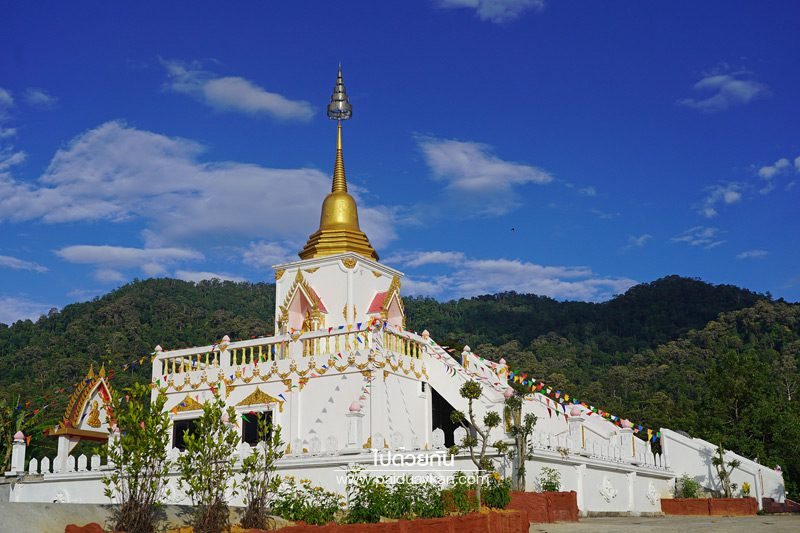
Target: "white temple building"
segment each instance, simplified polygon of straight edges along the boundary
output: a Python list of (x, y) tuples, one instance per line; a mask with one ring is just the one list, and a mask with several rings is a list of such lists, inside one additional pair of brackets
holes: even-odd
[[(243, 444), (230, 453), (245, 456), (254, 442), (254, 425), (262, 415), (281, 427), (288, 451), (279, 466), (280, 473), (309, 479), (316, 484), (344, 493), (343, 475), (356, 463), (383, 475), (387, 467), (375, 464), (375, 452), (391, 451), (433, 458), (443, 456), (447, 447), (460, 440), (464, 430), (455, 429), (448, 416), (453, 409), (467, 410), (458, 390), (465, 381), (478, 380), (484, 391), (475, 408), (478, 421), (492, 409), (502, 415), (509, 377), (505, 361), (489, 362), (464, 349), (459, 361), (434, 341), (435, 332), (414, 333), (405, 329), (405, 314), (401, 292), (403, 274), (382, 262), (360, 227), (355, 199), (348, 193), (342, 150), (342, 122), (352, 115), (340, 71), (327, 114), (338, 122), (337, 148), (331, 191), (323, 201), (319, 229), (310, 236), (297, 261), (274, 266), (276, 286), (275, 336), (232, 342), (229, 338), (215, 339), (205, 346), (166, 351), (158, 347), (152, 363), (152, 384), (168, 393), (166, 407), (173, 422), (172, 455), (181, 454), (183, 431), (191, 429), (205, 402), (216, 392), (249, 420), (239, 423)], [(524, 403), (523, 414), (530, 412), (539, 417), (532, 437), (533, 459), (527, 462), (527, 490), (538, 490), (536, 479), (543, 466), (554, 468), (561, 472), (562, 490), (576, 490), (580, 513), (660, 513), (661, 499), (671, 497), (675, 478), (687, 473), (712, 490), (717, 484), (711, 460), (715, 445), (661, 428), (661, 454), (652, 453), (649, 443), (635, 435), (628, 422), (618, 426), (578, 404), (557, 405), (544, 394), (532, 393)], [(102, 400), (109, 392), (104, 371), (91, 374), (71, 403), (63, 423), (51, 433), (60, 439), (56, 458), (26, 458), (24, 435), (14, 445), (11, 471), (4, 474), (14, 482), (9, 501), (108, 503), (101, 481), (105, 468), (98, 457), (70, 456), (79, 438), (102, 439), (109, 433)], [(734, 483), (749, 482), (760, 507), (762, 496), (784, 501), (784, 486), (781, 473), (731, 452), (742, 464), (732, 475)], [(475, 470), (463, 451), (450, 466), (428, 460), (402, 471), (436, 474)], [(186, 503), (175, 471), (170, 477), (170, 503)], [(502, 474), (511, 475), (514, 465), (497, 455), (494, 460)], [(492, 439), (512, 441), (501, 423)]]

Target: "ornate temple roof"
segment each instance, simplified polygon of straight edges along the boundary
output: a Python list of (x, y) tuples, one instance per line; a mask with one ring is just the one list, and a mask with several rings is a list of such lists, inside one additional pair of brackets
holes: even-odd
[[(108, 383), (105, 369), (102, 365), (100, 369), (96, 374), (91, 366), (86, 376), (78, 385), (70, 397), (63, 417), (56, 428), (48, 433), (48, 436), (73, 435), (91, 440), (106, 441), (108, 436), (107, 431), (101, 429), (104, 423), (100, 418), (100, 412), (104, 410), (104, 406), (111, 400), (111, 389)], [(98, 396), (103, 403), (102, 410), (97, 399), (90, 406), (90, 401)]]

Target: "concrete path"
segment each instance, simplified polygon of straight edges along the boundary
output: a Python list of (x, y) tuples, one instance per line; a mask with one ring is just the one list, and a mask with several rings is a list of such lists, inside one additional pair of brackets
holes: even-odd
[(750, 533), (754, 531), (766, 531), (778, 533), (800, 533), (800, 515), (772, 515), (765, 516), (731, 517), (685, 517), (681, 516), (645, 517), (582, 518), (579, 523), (531, 524), (529, 533), (640, 533), (644, 530), (648, 533), (657, 532), (699, 532)]

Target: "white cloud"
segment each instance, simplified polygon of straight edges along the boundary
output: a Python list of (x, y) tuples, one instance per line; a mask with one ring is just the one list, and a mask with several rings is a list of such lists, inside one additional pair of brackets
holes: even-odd
[(115, 283), (120, 282), (125, 280), (126, 278), (125, 274), (117, 270), (109, 268), (99, 268), (94, 271), (93, 276), (98, 282), (105, 283)]
[(748, 250), (737, 254), (737, 259), (758, 259), (766, 257), (770, 253), (764, 250), (758, 249)]
[[(448, 273), (431, 276), (412, 276), (410, 281), (404, 284), (404, 291), (410, 294), (427, 295), (445, 294), (449, 297), (465, 297), (497, 292), (512, 291), (542, 295), (556, 298), (598, 301), (607, 299), (616, 294), (623, 292), (636, 283), (632, 279), (597, 276), (589, 267), (545, 266), (519, 260), (499, 259), (477, 259), (467, 258), (458, 252), (448, 252), (462, 257), (460, 261), (446, 263)], [(428, 252), (417, 252), (416, 257), (425, 257)]]
[(22, 151), (14, 151), (12, 147), (4, 148), (0, 146), (0, 190), (2, 190), (2, 181), (4, 176), (4, 172), (12, 167), (22, 163), (27, 159), (27, 154)]
[(247, 266), (253, 268), (269, 268), (275, 265), (292, 261), (297, 259), (297, 250), (290, 248), (290, 245), (264, 241), (251, 242), (247, 250), (244, 252), (242, 262)]
[(126, 277), (118, 269), (139, 268), (146, 276), (157, 276), (165, 273), (167, 265), (182, 261), (204, 260), (203, 254), (194, 250), (181, 248), (138, 248), (103, 245), (75, 245), (62, 248), (54, 252), (61, 258), (69, 262), (79, 264), (89, 264), (98, 267), (94, 274), (95, 280), (106, 283), (122, 281)]
[(37, 263), (23, 260), (13, 257), (4, 255), (0, 255), (0, 267), (10, 268), (17, 270), (27, 270), (42, 273), (48, 270), (46, 267)]
[(9, 138), (14, 136), (18, 133), (17, 132), (16, 128), (6, 128), (0, 127), (0, 140)]
[(458, 264), (466, 258), (462, 252), (445, 251), (418, 251), (396, 254), (386, 259), (386, 263), (391, 263), (403, 265), (412, 268), (434, 264)]
[(174, 273), (176, 278), (184, 281), (197, 282), (207, 280), (218, 279), (224, 281), (244, 282), (246, 279), (241, 277), (228, 274), (211, 272), (178, 270)]
[(58, 99), (45, 91), (45, 90), (37, 88), (29, 88), (24, 91), (23, 96), (25, 100), (29, 105), (45, 109), (54, 107), (58, 103)]
[(597, 192), (595, 187), (591, 186), (587, 186), (587, 187), (580, 188), (578, 189), (578, 193), (582, 195), (587, 196), (593, 197), (597, 195)]
[(707, 218), (713, 218), (718, 214), (717, 209), (718, 204), (723, 204), (727, 205), (736, 203), (740, 201), (742, 197), (742, 191), (744, 187), (742, 184), (734, 182), (716, 185), (706, 188), (708, 194), (700, 207), (698, 212)]
[(240, 77), (216, 77), (211, 73), (200, 69), (199, 64), (195, 63), (189, 64), (178, 61), (162, 61), (169, 78), (166, 88), (174, 92), (189, 95), (219, 111), (230, 111), (253, 115), (267, 115), (279, 119), (308, 121), (313, 116), (314, 112), (309, 102), (298, 100), (291, 100), (280, 94), (268, 91), (248, 80)]
[(439, 4), (443, 7), (448, 8), (466, 8), (473, 9), (481, 20), (496, 23), (501, 23), (510, 21), (515, 19), (522, 15), (525, 11), (532, 10), (542, 10), (546, 4), (546, 0), (439, 0)]
[(602, 220), (610, 220), (621, 216), (621, 213), (617, 212), (607, 212), (594, 208), (589, 211), (598, 218)]
[(55, 306), (49, 304), (22, 297), (8, 296), (0, 296), (0, 323), (9, 325), (19, 320), (29, 319), (34, 320), (38, 319), (41, 315), (45, 314)]
[(703, 98), (687, 98), (679, 100), (677, 104), (708, 113), (722, 111), (736, 105), (745, 104), (754, 100), (769, 95), (769, 90), (766, 85), (752, 79), (751, 74), (745, 71), (722, 73), (717, 68), (717, 72), (711, 72), (706, 75), (693, 86), (694, 91), (708, 95)]
[(800, 157), (796, 157), (793, 163), (787, 158), (781, 158), (771, 165), (766, 165), (759, 168), (757, 172), (758, 176), (764, 180), (764, 186), (758, 191), (762, 194), (767, 194), (772, 191), (775, 187), (774, 179), (779, 176), (789, 175), (794, 167), (795, 172), (800, 172)]
[[(275, 169), (228, 161), (206, 163), (198, 160), (204, 148), (194, 141), (131, 128), (115, 121), (103, 124), (78, 136), (55, 154), (46, 171), (35, 184), (16, 180), (0, 168), (0, 220), (41, 220), (46, 223), (85, 221), (120, 221), (142, 218), (148, 227), (144, 237), (148, 249), (180, 244), (226, 242), (265, 238), (303, 242), (316, 227), (317, 218), (308, 213), (318, 213), (323, 199), (330, 187), (330, 177), (317, 169)], [(385, 207), (365, 205), (360, 201), (359, 214), (362, 228), (377, 248), (394, 238), (394, 210)]]
[(644, 247), (646, 243), (652, 239), (652, 235), (648, 234), (644, 234), (636, 236), (631, 234), (628, 238), (628, 243), (626, 248), (631, 249), (629, 248), (640, 247), (638, 248)]
[(671, 239), (672, 242), (683, 243), (696, 247), (700, 247), (708, 249), (714, 248), (726, 242), (720, 239), (720, 230), (715, 227), (695, 226), (676, 236)]
[(0, 118), (4, 117), (7, 110), (14, 106), (14, 99), (10, 91), (0, 87)]
[(402, 280), (403, 293), (412, 296), (435, 296), (441, 294), (444, 289), (442, 285), (436, 281), (426, 281), (418, 279), (414, 277), (407, 277)]
[(506, 213), (518, 206), (519, 202), (514, 191), (514, 187), (530, 183), (543, 184), (551, 182), (554, 178), (547, 172), (533, 166), (515, 162), (504, 161), (493, 154), (490, 146), (475, 142), (419, 137), (418, 142), (428, 165), (436, 179), (446, 182), (448, 190), (455, 193), (462, 198), (471, 200), (476, 204), (466, 207), (484, 214), (497, 215)]

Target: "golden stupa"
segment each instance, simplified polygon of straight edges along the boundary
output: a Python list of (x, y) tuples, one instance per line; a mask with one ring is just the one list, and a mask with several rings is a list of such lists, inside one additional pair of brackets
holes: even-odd
[(373, 248), (364, 232), (360, 230), (356, 202), (348, 192), (342, 153), (342, 121), (352, 117), (352, 109), (343, 82), (341, 66), (339, 66), (337, 79), (327, 112), (329, 118), (337, 121), (337, 147), (331, 192), (327, 195), (322, 205), (319, 229), (310, 236), (299, 256), (304, 259), (326, 256), (346, 252), (354, 252), (371, 259), (378, 260), (379, 256)]

